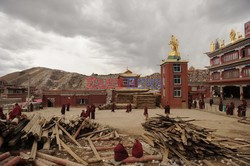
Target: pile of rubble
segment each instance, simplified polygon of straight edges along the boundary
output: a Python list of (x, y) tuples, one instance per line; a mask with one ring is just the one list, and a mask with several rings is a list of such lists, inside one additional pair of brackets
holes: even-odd
[[(158, 117), (150, 118), (149, 120), (142, 124), (144, 128), (147, 132), (143, 136), (146, 141), (153, 147), (157, 147), (161, 150), (163, 157), (163, 162), (169, 162), (168, 159), (171, 158), (179, 158), (179, 165), (200, 165), (201, 162), (206, 165), (212, 164), (206, 159), (210, 159), (212, 157), (219, 157), (226, 158), (230, 163), (234, 165), (240, 164), (245, 164), (250, 162), (249, 158), (243, 156), (239, 157), (236, 152), (237, 148), (233, 148), (225, 144), (219, 142), (212, 134), (213, 130), (208, 129), (197, 126), (189, 122), (194, 120), (184, 120), (181, 118), (170, 118), (169, 116), (165, 116), (159, 115)], [(239, 141), (241, 144), (241, 148), (243, 143), (245, 147), (250, 147), (248, 142)], [(236, 161), (234, 162), (227, 159), (232, 159)], [(198, 160), (201, 160), (198, 164)]]

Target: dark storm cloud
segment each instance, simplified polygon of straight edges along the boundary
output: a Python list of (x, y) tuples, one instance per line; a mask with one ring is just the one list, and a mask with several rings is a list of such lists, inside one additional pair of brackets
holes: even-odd
[[(248, 7), (250, 6), (249, 0), (241, 0), (237, 1), (231, 0), (206, 0), (202, 1), (198, 0), (180, 1), (182, 0), (173, 1), (159, 0), (155, 1), (145, 0), (107, 0), (103, 1), (87, 0), (21, 0), (0, 0), (0, 11), (4, 13), (10, 18), (19, 20), (35, 29), (44, 33), (52, 33), (69, 38), (73, 39), (77, 36), (90, 39), (103, 47), (100, 53), (104, 56), (88, 55), (94, 59), (103, 59), (107, 60), (121, 71), (127, 67), (136, 68), (137, 72), (142, 74), (141, 70), (159, 72), (159, 65), (162, 59), (166, 58), (167, 54), (170, 49), (168, 43), (172, 34), (176, 35), (180, 42), (180, 50), (183, 58), (189, 59), (191, 65), (200, 68), (208, 65), (208, 58), (203, 53), (209, 51), (209, 43), (219, 37), (226, 39), (230, 26), (243, 27), (243, 23), (248, 20), (250, 15)], [(28, 36), (30, 33), (13, 33), (10, 30), (8, 35), (0, 38), (0, 46), (8, 50), (13, 51), (20, 49), (24, 50), (35, 49), (39, 50), (41, 47), (45, 46), (46, 40), (44, 42), (41, 35), (38, 40)]]

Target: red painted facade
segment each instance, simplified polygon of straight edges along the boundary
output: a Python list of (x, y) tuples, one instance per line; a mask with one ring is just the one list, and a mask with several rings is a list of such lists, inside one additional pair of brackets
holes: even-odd
[[(173, 108), (185, 108), (187, 107), (188, 97), (188, 66), (187, 61), (170, 61), (166, 60), (165, 62), (161, 64), (161, 77), (163, 84), (161, 91), (161, 102), (162, 106), (165, 106), (167, 102), (169, 102), (172, 109)], [(175, 64), (180, 65), (181, 69), (179, 72), (175, 72), (174, 69), (174, 65), (177, 65)], [(178, 83), (175, 83), (175, 78), (180, 78), (182, 82)], [(179, 94), (180, 91), (180, 96)]]
[(63, 103), (64, 104), (70, 103), (69, 104), (74, 107), (80, 106), (84, 106), (90, 104), (100, 105), (101, 104), (105, 104), (106, 102), (107, 95), (106, 90), (50, 90), (46, 91), (43, 91), (43, 105), (46, 107), (61, 107)]

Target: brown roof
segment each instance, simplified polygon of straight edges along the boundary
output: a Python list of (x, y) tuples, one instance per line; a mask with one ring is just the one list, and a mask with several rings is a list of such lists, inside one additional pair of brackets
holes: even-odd
[(105, 95), (107, 94), (106, 90), (43, 90), (43, 95), (69, 95), (67, 94), (72, 95)]
[(119, 76), (124, 77), (138, 77), (141, 75), (137, 74), (134, 73), (128, 69), (123, 73), (120, 73)]

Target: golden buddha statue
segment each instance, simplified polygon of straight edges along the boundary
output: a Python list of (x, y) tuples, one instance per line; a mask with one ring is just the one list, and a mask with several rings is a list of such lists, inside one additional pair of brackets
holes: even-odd
[(224, 41), (225, 40), (219, 40), (220, 46), (220, 48), (223, 48), (225, 46)]
[(178, 38), (177, 40), (173, 34), (171, 37), (171, 39), (169, 45), (171, 45), (172, 52), (171, 50), (171, 53), (170, 51), (168, 55), (171, 56), (180, 56), (180, 54), (178, 50), (179, 45)]
[(216, 51), (215, 50), (215, 43), (212, 41), (210, 45), (210, 52)]
[(236, 40), (236, 34), (235, 30), (232, 29), (230, 33), (230, 37), (231, 43), (235, 42)]

